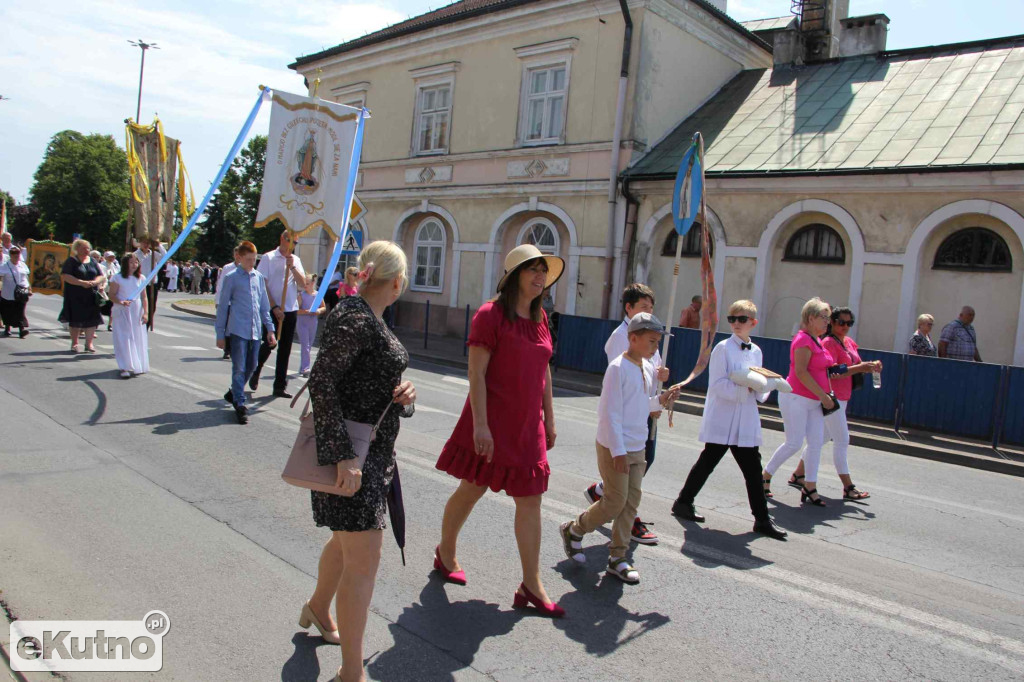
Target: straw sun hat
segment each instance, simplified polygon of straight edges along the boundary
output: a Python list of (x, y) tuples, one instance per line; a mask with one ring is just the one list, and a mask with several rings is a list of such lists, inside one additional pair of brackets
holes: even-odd
[(551, 287), (562, 276), (564, 269), (564, 260), (557, 256), (543, 254), (537, 247), (531, 244), (524, 244), (509, 252), (505, 258), (503, 275), (499, 281), (497, 287), (498, 293), (502, 290), (510, 274), (527, 261), (538, 259), (544, 259), (548, 267), (547, 277), (545, 288)]

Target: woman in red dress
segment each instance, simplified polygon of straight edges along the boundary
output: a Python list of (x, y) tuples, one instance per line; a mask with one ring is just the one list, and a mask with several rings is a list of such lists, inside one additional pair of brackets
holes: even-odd
[(455, 555), (458, 534), (479, 499), (490, 489), (496, 492), (504, 490), (516, 502), (515, 531), (523, 572), (522, 582), (514, 597), (514, 606), (523, 607), (529, 603), (546, 616), (561, 617), (565, 611), (550, 601), (540, 581), (539, 560), (541, 537), (541, 496), (547, 489), (550, 470), (545, 452), (553, 447), (556, 439), (549, 360), (552, 354), (552, 341), (541, 304), (544, 292), (560, 278), (565, 262), (557, 256), (545, 256), (535, 246), (527, 244), (512, 250), (505, 258), (505, 273), (498, 284), (498, 297), (482, 306), (473, 318), (469, 338), (469, 394), (458, 424), (442, 451), (435, 467), (462, 480), (445, 507), (440, 543), (436, 549), (434, 567), (450, 582), (466, 584), (466, 578)]

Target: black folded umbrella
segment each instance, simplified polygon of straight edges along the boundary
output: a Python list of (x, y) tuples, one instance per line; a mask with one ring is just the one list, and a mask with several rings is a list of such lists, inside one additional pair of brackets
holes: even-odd
[(388, 490), (387, 503), (390, 521), (393, 533), (401, 552), (403, 566), (406, 565), (404, 550), (406, 542), (406, 517), (399, 473), (396, 463), (392, 481)]

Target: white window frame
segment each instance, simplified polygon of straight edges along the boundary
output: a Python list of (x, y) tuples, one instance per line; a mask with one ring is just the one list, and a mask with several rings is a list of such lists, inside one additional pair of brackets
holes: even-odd
[[(414, 105), (410, 149), (410, 156), (435, 156), (449, 154), (453, 126), (455, 75), (460, 65), (459, 61), (441, 64), (410, 70), (410, 73), (414, 80)], [(420, 139), (421, 117), (426, 115), (422, 110), (422, 91), (445, 86), (448, 88), (447, 124), (447, 133), (444, 146), (434, 149), (420, 150)], [(436, 109), (434, 113), (442, 111)]]
[[(519, 109), (516, 136), (516, 146), (522, 147), (533, 146), (545, 146), (565, 144), (568, 115), (571, 75), (572, 53), (578, 43), (578, 39), (571, 38), (514, 49), (522, 64)], [(562, 91), (563, 101), (561, 127), (558, 135), (531, 140), (527, 139), (529, 124), (529, 102), (538, 96), (529, 93), (532, 72), (564, 67), (565, 71), (565, 83)], [(546, 106), (542, 130), (548, 119)]]
[[(540, 225), (545, 227), (550, 230), (554, 240), (554, 245), (549, 252), (538, 245), (538, 249), (546, 255), (561, 256), (560, 252), (561, 246), (561, 239), (556, 225), (551, 221), (542, 217), (536, 217), (526, 221), (520, 230), (515, 245), (520, 246), (527, 243), (526, 238), (536, 226)], [(557, 283), (550, 288), (553, 301), (556, 296), (556, 291)]]
[(358, 108), (362, 108), (366, 106), (367, 94), (371, 84), (366, 81), (359, 82), (334, 88), (331, 91), (333, 97), (336, 102), (348, 107)]
[[(412, 254), (413, 258), (411, 264), (412, 276), (409, 289), (416, 291), (439, 293), (443, 292), (445, 275), (447, 250), (447, 235), (444, 223), (436, 217), (428, 216), (417, 225), (414, 235), (414, 240)], [(439, 244), (441, 251), (440, 263), (439, 282), (437, 287), (416, 284), (416, 280), (418, 265), (418, 253), (421, 246), (425, 248), (436, 248)], [(439, 226), (441, 237), (440, 243), (433, 241), (422, 241), (421, 235), (426, 226), (432, 224)]]

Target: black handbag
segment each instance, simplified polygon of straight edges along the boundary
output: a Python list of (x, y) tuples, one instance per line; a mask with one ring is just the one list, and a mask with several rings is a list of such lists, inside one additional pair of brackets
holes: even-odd
[[(32, 294), (32, 292), (30, 288), (15, 284), (14, 293), (14, 301), (18, 303), (27, 303)], [(11, 272), (12, 276), (17, 277), (8, 261), (8, 268)]]
[(833, 391), (830, 390), (827, 395), (830, 397), (833, 403), (833, 407), (830, 409), (826, 409), (823, 404), (821, 407), (823, 415), (827, 416), (839, 410), (841, 406)]
[(860, 373), (859, 374), (855, 374), (851, 377), (852, 385), (852, 390), (858, 390), (863, 388), (865, 378), (864, 374)]

